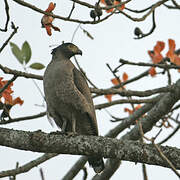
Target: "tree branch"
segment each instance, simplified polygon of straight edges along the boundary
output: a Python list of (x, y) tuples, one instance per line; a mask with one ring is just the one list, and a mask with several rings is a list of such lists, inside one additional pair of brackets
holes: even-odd
[(39, 80), (43, 80), (43, 76), (33, 74), (29, 73), (27, 73), (20, 71), (11, 69), (7, 67), (5, 67), (0, 64), (0, 69), (6, 74), (10, 74), (15, 75), (19, 77), (31, 78)]
[(146, 63), (142, 62), (136, 63), (132, 62), (122, 59), (120, 59), (119, 62), (123, 64), (133, 65), (138, 66), (145, 66), (152, 67), (156, 67), (164, 69), (180, 69), (180, 66), (174, 65), (162, 64), (158, 64)]
[(38, 158), (29, 162), (24, 165), (14, 169), (0, 172), (0, 178), (10, 176), (15, 176), (15, 175), (27, 172), (33, 168), (46, 161), (58, 155), (57, 153), (47, 153)]
[(2, 51), (6, 46), (13, 36), (17, 33), (18, 27), (15, 27), (14, 23), (12, 22), (11, 28), (12, 26), (13, 31), (9, 37), (4, 43), (0, 49), (0, 54)]
[(4, 0), (5, 5), (6, 17), (7, 18), (6, 21), (4, 29), (0, 28), (0, 31), (7, 32), (7, 29), (10, 17), (9, 14), (9, 6), (7, 0)]
[(136, 96), (141, 97), (150, 96), (154, 94), (161, 93), (163, 93), (173, 91), (174, 85), (170, 85), (172, 86), (168, 86), (154, 89), (150, 90), (141, 91), (125, 90), (117, 89), (113, 88), (105, 89), (99, 89), (91, 88), (91, 92), (100, 95), (114, 94), (118, 94), (122, 96)]
[[(106, 158), (114, 158), (128, 161), (137, 162), (160, 166), (165, 167), (170, 167), (168, 163), (163, 161), (159, 154), (159, 153), (153, 145), (149, 144), (143, 144), (139, 142), (129, 141), (123, 141), (115, 139), (96, 136), (75, 136), (59, 135), (49, 134), (39, 131), (33, 132), (29, 132), (17, 130), (8, 129), (4, 128), (0, 128), (0, 145), (9, 147), (21, 150), (26, 150), (36, 152), (57, 153), (66, 154), (83, 155), (87, 155), (102, 156)], [(166, 146), (159, 146), (164, 155), (173, 162), (176, 169), (180, 169), (180, 149), (175, 148)]]

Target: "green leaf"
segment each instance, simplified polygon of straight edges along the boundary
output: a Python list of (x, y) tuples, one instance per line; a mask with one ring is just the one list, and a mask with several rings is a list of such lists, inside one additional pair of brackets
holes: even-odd
[(45, 66), (43, 64), (39, 63), (34, 63), (29, 66), (29, 67), (33, 69), (40, 70), (44, 68)]
[(10, 42), (11, 50), (14, 55), (21, 64), (23, 64), (23, 53), (22, 52), (19, 48), (15, 43)]
[(23, 62), (24, 60), (26, 65), (29, 61), (31, 57), (32, 52), (31, 54), (31, 48), (28, 42), (26, 41), (25, 41), (22, 46), (23, 60)]

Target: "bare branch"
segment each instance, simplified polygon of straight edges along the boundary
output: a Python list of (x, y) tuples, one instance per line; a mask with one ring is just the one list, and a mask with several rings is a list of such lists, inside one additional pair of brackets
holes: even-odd
[(0, 69), (6, 74), (11, 74), (15, 75), (19, 77), (31, 78), (39, 80), (43, 80), (43, 76), (33, 74), (29, 73), (27, 73), (20, 71), (14, 70), (7, 67), (5, 67), (0, 64)]
[(4, 121), (0, 121), (1, 126), (3, 124), (7, 124), (17, 122), (29, 120), (36, 119), (42, 117), (46, 115), (46, 112), (41, 112), (41, 113), (34, 115), (22, 117), (11, 119)]
[(8, 87), (12, 82), (16, 80), (17, 76), (15, 75), (14, 74), (13, 78), (8, 81), (3, 87), (3, 88), (0, 89), (0, 96), (1, 98), (1, 94), (5, 91), (4, 90), (8, 88)]
[[(0, 31), (7, 32), (7, 29), (10, 17), (9, 14), (9, 6), (7, 0), (4, 0), (5, 6), (6, 16), (7, 20), (6, 18), (5, 28), (3, 29), (0, 28)], [(1, 52), (1, 51), (0, 50), (0, 52)]]
[(133, 65), (138, 66), (145, 66), (152, 67), (156, 67), (164, 69), (180, 69), (180, 66), (174, 65), (163, 64), (159, 64), (145, 63), (142, 62), (136, 63), (122, 59), (120, 59), (119, 62), (123, 64)]
[[(25, 7), (27, 7), (33, 10), (42, 14), (43, 14), (54, 17), (55, 18), (60, 19), (65, 21), (76, 22), (74, 23), (89, 24), (97, 24), (104, 21), (109, 18), (109, 17), (113, 15), (113, 13), (112, 13), (97, 21), (84, 21), (77, 19), (73, 19), (66, 17), (61, 16), (50, 13), (49, 13), (38, 8), (37, 7), (26, 2), (21, 0), (12, 0), (19, 4)], [(96, 6), (91, 6), (94, 7)]]
[(14, 27), (16, 26), (12, 23), (11, 28), (12, 26), (13, 31), (9, 37), (4, 43), (0, 49), (0, 54), (2, 51), (6, 46), (13, 36), (17, 33), (18, 27)]
[(158, 145), (154, 143), (153, 144), (154, 146), (160, 154), (160, 156), (161, 156), (164, 161), (165, 159), (165, 163), (166, 161), (170, 167), (176, 175), (180, 178), (180, 174), (179, 173), (176, 169), (174, 165), (172, 163), (166, 156), (162, 151), (159, 145)]
[(172, 86), (168, 86), (154, 89), (150, 90), (140, 91), (124, 90), (112, 88), (106, 89), (99, 89), (91, 88), (91, 92), (94, 93), (101, 95), (112, 94), (118, 94), (122, 96), (136, 96), (141, 97), (150, 96), (154, 94), (160, 93), (169, 92), (174, 90), (174, 85), (170, 85)]
[(47, 153), (38, 158), (27, 163), (26, 164), (15, 169), (9, 170), (4, 171), (0, 172), (0, 178), (9, 176), (13, 176), (19, 174), (27, 172), (33, 168), (54, 157), (58, 155), (57, 153)]
[(141, 39), (150, 35), (153, 33), (156, 27), (155, 16), (155, 9), (152, 14), (152, 22), (153, 24), (151, 29), (148, 33), (144, 34), (144, 33), (140, 36), (133, 39)]
[[(143, 144), (136, 141), (121, 141), (116, 139), (100, 137), (96, 136), (74, 136), (70, 137), (66, 135), (57, 135), (44, 133), (40, 131), (33, 132), (29, 132), (17, 130), (8, 129), (4, 128), (0, 128), (0, 145), (14, 148), (23, 150), (27, 150), (37, 152), (61, 153), (63, 154), (86, 155), (102, 156), (106, 158), (114, 158), (128, 161), (144, 163), (149, 164), (156, 165), (164, 167), (170, 167), (169, 164), (164, 162), (161, 157), (159, 157), (158, 153), (153, 145), (149, 144)], [(166, 146), (160, 146), (161, 150), (166, 156), (169, 159), (174, 163), (175, 168), (180, 169), (180, 161), (178, 157), (180, 157), (180, 149), (175, 148)], [(146, 156), (144, 153), (145, 150)]]
[(156, 98), (151, 98), (153, 99), (125, 99), (115, 100), (111, 102), (107, 103), (103, 103), (101, 104), (95, 105), (95, 109), (101, 109), (113, 106), (114, 105), (122, 104), (127, 103), (137, 104), (146, 103), (152, 103), (157, 101)]

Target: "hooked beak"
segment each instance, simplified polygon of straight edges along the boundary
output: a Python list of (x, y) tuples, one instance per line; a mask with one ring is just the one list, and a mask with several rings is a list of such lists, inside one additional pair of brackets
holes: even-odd
[(78, 48), (77, 54), (81, 55), (82, 57), (82, 51), (79, 49)]

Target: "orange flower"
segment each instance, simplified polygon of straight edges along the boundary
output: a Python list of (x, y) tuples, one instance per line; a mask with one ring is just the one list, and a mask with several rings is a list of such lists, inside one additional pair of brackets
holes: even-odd
[[(3, 96), (5, 103), (12, 100), (12, 95), (11, 95), (13, 92), (11, 88), (11, 87), (13, 84), (12, 82), (2, 93), (0, 96), (1, 99)], [(9, 81), (5, 80), (3, 82), (2, 78), (3, 79), (1, 76), (0, 81), (0, 89), (4, 87), (7, 83)]]
[(113, 101), (112, 100), (112, 94), (107, 94), (109, 95), (105, 95), (105, 99), (106, 97), (109, 102)]
[[(108, 6), (117, 5), (121, 3), (121, 0), (101, 0), (100, 2), (106, 6)], [(122, 5), (119, 7), (118, 8), (119, 10), (123, 10), (125, 7), (124, 3), (123, 5)], [(114, 8), (106, 10), (107, 13), (109, 13), (113, 11), (115, 9)]]
[(124, 111), (129, 113), (129, 115), (133, 114), (134, 112), (135, 111), (141, 108), (141, 105), (139, 103), (135, 108), (134, 110), (130, 110), (129, 108), (124, 108)]
[[(12, 82), (3, 92), (0, 96), (0, 102), (2, 102), (1, 99), (2, 97), (4, 100), (4, 104), (8, 104), (14, 106), (12, 105), (18, 104), (22, 105), (23, 103), (23, 102), (19, 97), (15, 99), (14, 100), (12, 96), (13, 90), (10, 88), (14, 85), (13, 84)], [(1, 80), (4, 78), (0, 77), (0, 89), (4, 87), (7, 83), (9, 81), (5, 80)]]
[[(118, 8), (119, 10), (123, 10), (125, 8), (125, 4), (124, 4), (119, 7)], [(121, 1), (115, 0), (114, 3), (114, 5), (117, 5), (121, 3)]]
[[(170, 61), (178, 66), (180, 65), (180, 57), (176, 54), (175, 53), (175, 49), (176, 45), (174, 40), (170, 39), (168, 39), (169, 49), (167, 53), (166, 52), (166, 56), (170, 59)], [(180, 72), (180, 69), (177, 71)]]
[[(56, 31), (60, 31), (60, 29), (52, 24), (52, 23), (54, 19), (52, 16), (44, 15), (41, 20), (42, 28), (46, 28), (47, 33), (50, 37), (52, 35), (51, 28), (52, 28)], [(48, 7), (45, 11), (51, 13), (52, 13), (52, 12), (55, 8), (56, 4), (51, 2)]]
[(179, 55), (178, 57), (176, 53), (175, 55), (175, 47), (176, 45), (174, 40), (170, 39), (168, 40), (169, 48), (169, 49), (167, 53), (166, 52), (166, 56), (170, 59), (171, 62), (175, 64), (179, 64)]
[[(111, 82), (115, 85), (119, 85), (119, 81), (121, 84), (121, 80), (116, 78), (112, 78), (114, 79), (111, 79)], [(126, 72), (124, 72), (122, 77), (123, 81), (124, 82), (128, 80), (128, 76)], [(109, 94), (104, 96), (106, 97), (104, 98), (107, 98), (110, 103), (112, 100), (112, 98), (113, 94)], [(119, 89), (123, 89), (126, 87), (122, 86), (124, 87)]]
[[(119, 81), (120, 82), (122, 81), (120, 79), (114, 78), (115, 79), (111, 79), (111, 82), (115, 85), (119, 85)], [(122, 76), (122, 80), (124, 80), (121, 82), (124, 82), (128, 80), (128, 75), (125, 71)]]
[(149, 74), (153, 77), (157, 74), (155, 67), (151, 67), (149, 70)]
[(125, 71), (123, 74), (122, 80), (123, 78), (123, 82), (127, 81), (128, 79), (128, 75)]
[(22, 105), (24, 103), (23, 99), (22, 101), (20, 97), (15, 98), (12, 102), (12, 105), (16, 105), (17, 104)]
[(165, 43), (162, 41), (158, 41), (156, 45), (154, 46), (154, 50), (152, 51), (148, 51), (148, 53), (151, 58), (153, 63), (156, 64), (162, 61), (163, 60), (163, 56), (162, 56), (161, 52), (164, 48), (165, 47)]
[(113, 78), (112, 80), (111, 78), (111, 82), (115, 85), (119, 85), (119, 81), (121, 82), (120, 78), (119, 80), (117, 78)]
[(130, 116), (132, 113), (133, 115), (133, 110), (131, 110), (128, 108), (124, 108), (124, 112), (128, 112)]
[[(156, 45), (154, 47), (153, 51), (148, 51), (149, 56), (150, 56), (153, 63), (155, 64), (160, 63), (163, 59), (163, 55), (162, 57), (161, 50), (162, 52), (165, 46), (165, 43), (162, 41), (157, 41)], [(149, 70), (149, 73), (152, 77), (156, 75), (157, 74), (156, 71), (155, 67), (151, 67)]]

